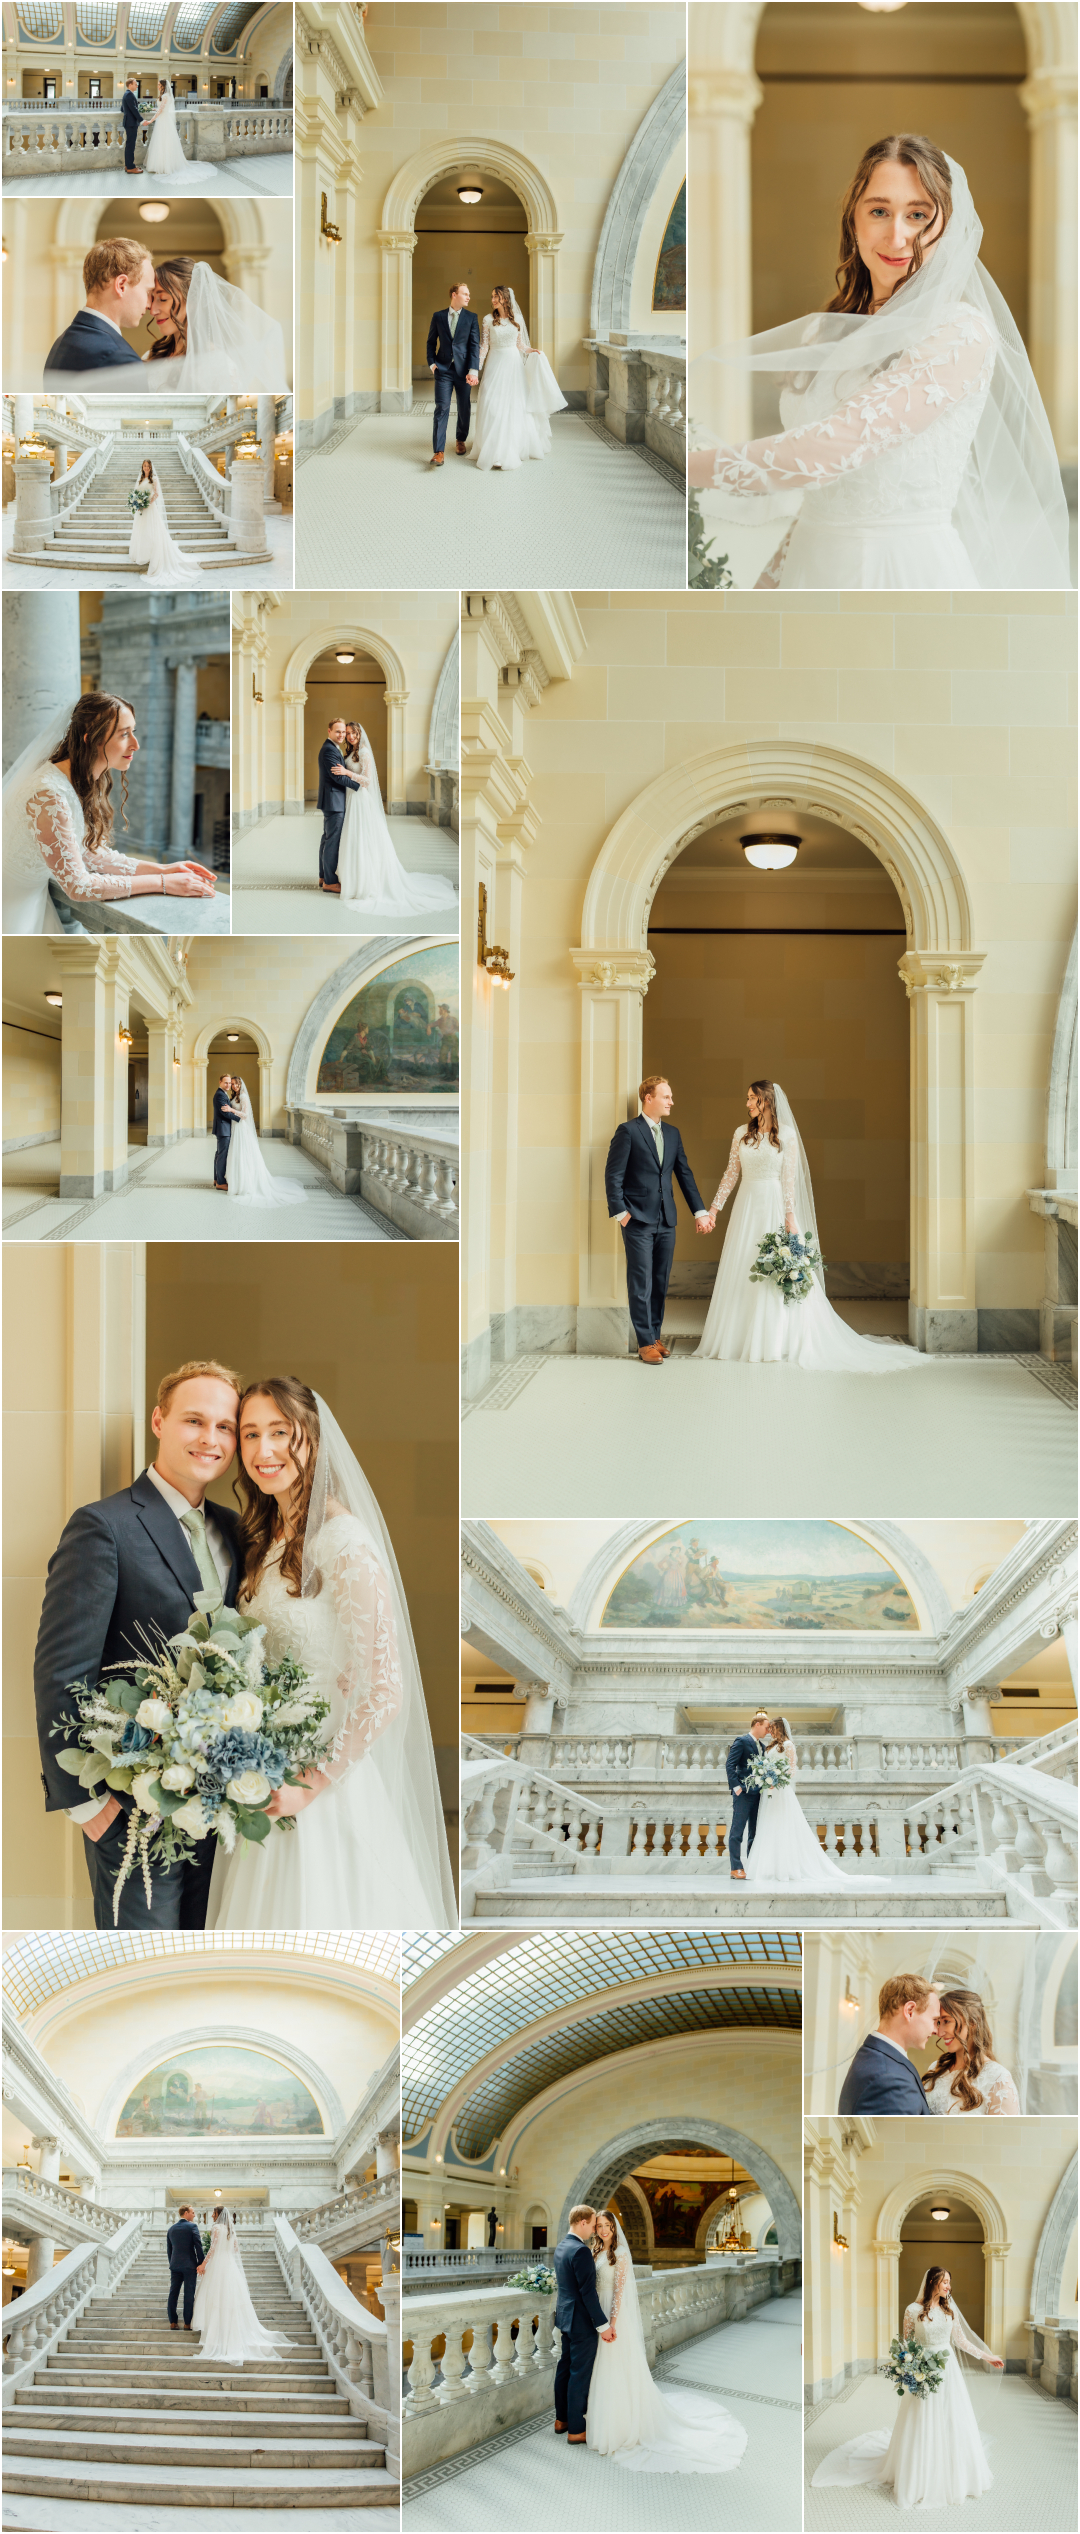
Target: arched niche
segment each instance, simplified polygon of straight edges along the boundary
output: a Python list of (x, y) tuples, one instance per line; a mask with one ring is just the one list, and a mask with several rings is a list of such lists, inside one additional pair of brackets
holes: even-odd
[(294, 651), (284, 670), (280, 697), (283, 715), (284, 815), (298, 815), (304, 812), (304, 713), (307, 700), (306, 679), (315, 659), (339, 645), (363, 651), (377, 662), (385, 678), (384, 698), (387, 718), (387, 815), (407, 813), (406, 714), (409, 692), (405, 670), (399, 655), (382, 633), (349, 620), (310, 630)]
[[(417, 960), (430, 951), (445, 953), (451, 968), (456, 968), (457, 942), (436, 934), (372, 937), (350, 954), (316, 995), (297, 1035), (289, 1063), (285, 1102), (291, 1108), (340, 1101), (342, 1093), (317, 1090), (320, 1064), (330, 1031), (360, 993), (398, 971), (386, 988), (388, 999), (408, 981)], [(436, 1075), (430, 1087), (387, 1091), (374, 1082), (370, 1096), (445, 1105), (450, 1095), (439, 1089)], [(427, 989), (433, 1000), (443, 999), (430, 984)]]
[(1011, 2248), (1005, 2216), (998, 2200), (979, 2179), (947, 2169), (934, 2170), (928, 2165), (889, 2192), (879, 2212), (873, 2244), (877, 2266), (876, 2359), (879, 2364), (887, 2357), (891, 2340), (899, 2330), (898, 2280), (902, 2225), (910, 2209), (932, 2192), (952, 2193), (972, 2209), (982, 2226), (985, 2269), (985, 2316), (983, 2337), (995, 2355), (1004, 2357), (1005, 2319), (1005, 2267)]
[(642, 234), (659, 180), (684, 131), (686, 106), (686, 67), (682, 62), (675, 67), (639, 125), (617, 175), (604, 218), (594, 264), (590, 308), (590, 333), (607, 336), (613, 329), (625, 334), (630, 326), (635, 263)]
[(144, 2076), (163, 2062), (183, 2053), (196, 2051), (209, 2043), (249, 2050), (289, 2070), (312, 2096), (323, 2120), (323, 2134), (328, 2144), (344, 2125), (345, 2115), (341, 2100), (323, 2070), (291, 2041), (261, 2029), (215, 2022), (209, 2032), (206, 2023), (168, 2035), (168, 2045), (149, 2054), (145, 2047), (112, 2074), (94, 2118), (100, 2134), (112, 2138), (123, 2105)]
[(262, 1025), (243, 1015), (227, 1010), (203, 1027), (197, 1038), (192, 1053), (192, 1107), (193, 1131), (197, 1134), (206, 1131), (209, 1052), (212, 1043), (221, 1033), (236, 1030), (251, 1038), (258, 1054), (259, 1074), (259, 1117), (257, 1124), (260, 1135), (270, 1132), (273, 1052), (270, 1040)]
[[(638, 1552), (668, 1526), (662, 1521), (633, 1518), (623, 1523), (590, 1559), (578, 1579), (567, 1603), (567, 1616), (582, 1633), (594, 1631), (614, 1585)], [(864, 1521), (852, 1526), (858, 1536), (870, 1541), (898, 1571), (915, 1601), (922, 1628), (941, 1635), (954, 1618), (949, 1595), (925, 1552), (903, 1532), (897, 1523)], [(821, 1636), (814, 1638), (821, 1654)], [(617, 1641), (613, 1634), (610, 1642), (614, 1651)]]
[(462, 170), (495, 176), (507, 185), (525, 207), (528, 221), (525, 243), (530, 265), (530, 338), (555, 367), (557, 351), (557, 255), (561, 240), (553, 194), (535, 164), (514, 148), (483, 136), (440, 136), (404, 163), (388, 186), (376, 238), (382, 251), (380, 405), (383, 411), (410, 411), (412, 402), (412, 261), (417, 241), (413, 217), (422, 198), (443, 176)]
[[(784, 2259), (800, 2259), (802, 2234), (801, 2213), (796, 2195), (779, 2166), (757, 2142), (727, 2125), (694, 2117), (685, 2123), (688, 2145), (709, 2147), (743, 2165), (751, 2173), (770, 2202), (777, 2227), (778, 2248)], [(681, 2125), (672, 2118), (644, 2123), (613, 2137), (592, 2154), (578, 2173), (561, 2211), (558, 2230), (560, 2239), (566, 2231), (570, 2207), (580, 2203), (603, 2207), (613, 2191), (631, 2174), (635, 2166), (666, 2148), (674, 2149), (673, 2134)]]
[(985, 954), (975, 947), (972, 908), (962, 869), (940, 824), (892, 774), (836, 748), (811, 742), (770, 739), (707, 750), (652, 781), (615, 822), (594, 864), (584, 898), (580, 947), (570, 950), (581, 988), (579, 1351), (622, 1354), (628, 1341), (622, 1245), (606, 1204), (603, 1163), (615, 1126), (636, 1113), (642, 1062), (642, 1007), (655, 967), (648, 945), (649, 914), (660, 881), (687, 844), (724, 818), (761, 809), (810, 812), (844, 828), (873, 853), (893, 882), (903, 910), (908, 945), (897, 967), (910, 1003), (912, 1121), (909, 1333), (927, 1351), (974, 1351), (977, 1341), (974, 1158), (974, 993)]

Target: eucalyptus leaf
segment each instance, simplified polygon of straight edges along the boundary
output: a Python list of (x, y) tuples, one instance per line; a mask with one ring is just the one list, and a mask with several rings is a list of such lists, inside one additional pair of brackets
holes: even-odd
[(68, 1747), (55, 1754), (58, 1766), (66, 1772), (75, 1776), (79, 1776), (86, 1755), (79, 1749)]
[(237, 1811), (237, 1826), (241, 1836), (258, 1844), (269, 1835), (272, 1825), (265, 1812), (246, 1809)]
[(135, 1684), (125, 1684), (122, 1689), (120, 1702), (123, 1712), (134, 1720), (143, 1698), (143, 1691)]

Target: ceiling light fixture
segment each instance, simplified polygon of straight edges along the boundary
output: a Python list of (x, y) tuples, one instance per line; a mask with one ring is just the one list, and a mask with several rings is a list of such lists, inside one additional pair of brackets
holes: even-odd
[(801, 839), (788, 835), (764, 834), (741, 836), (740, 842), (748, 863), (757, 870), (778, 870), (790, 867), (796, 861)]
[(348, 665), (353, 663), (356, 656), (354, 650), (338, 650), (335, 654), (336, 662), (341, 665)]
[(151, 201), (140, 205), (138, 209), (138, 217), (149, 225), (156, 225), (166, 222), (170, 216), (170, 205), (163, 202)]
[(950, 2207), (943, 2205), (938, 2205), (931, 2208), (930, 2212), (932, 2219), (941, 2222), (948, 2220), (951, 2214)]
[(63, 998), (61, 990), (45, 990), (44, 998), (48, 1004), (56, 1008), (62, 1008)]
[(458, 187), (457, 191), (459, 200), (465, 205), (474, 205), (480, 202), (483, 197), (480, 185), (467, 183)]

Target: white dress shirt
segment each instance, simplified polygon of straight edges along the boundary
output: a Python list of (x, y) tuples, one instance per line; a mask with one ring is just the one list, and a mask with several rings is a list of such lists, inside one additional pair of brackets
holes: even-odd
[(901, 2045), (896, 2042), (891, 2036), (884, 2033), (877, 2029), (874, 2036), (882, 2040), (904, 2058), (906, 2063), (910, 2064), (908, 2054)]
[[(229, 1550), (219, 1526), (213, 1519), (213, 1508), (204, 1500), (202, 1507), (205, 1523), (207, 1543), (213, 1563), (223, 1587), (227, 1584), (231, 1563)], [(193, 1509), (189, 1500), (161, 1476), (156, 1467), (151, 1466), (146, 1474), (176, 1517), (178, 1526), (182, 1528), (182, 1517)], [(81, 1827), (92, 1822), (111, 1799), (112, 1789), (96, 1796), (77, 1806), (68, 1808), (68, 1818)], [(185, 1545), (191, 1549), (190, 1535), (184, 1530)]]

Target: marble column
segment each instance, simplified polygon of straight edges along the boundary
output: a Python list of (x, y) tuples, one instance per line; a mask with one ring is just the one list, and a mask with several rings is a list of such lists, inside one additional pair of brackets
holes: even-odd
[(51, 2136), (34, 2136), (33, 2143), (39, 2152), (38, 2176), (42, 2180), (58, 2184), (61, 2158), (61, 2143), (58, 2138)]
[(383, 2132), (376, 2138), (376, 2179), (382, 2179), (397, 2175), (399, 2171), (399, 2152), (397, 2136), (392, 2132)]
[(17, 447), (22, 438), (30, 436), (33, 430), (33, 412), (34, 400), (32, 394), (19, 394), (11, 398), (13, 417), (13, 436)]
[(1018, 92), (1030, 129), (1031, 160), (1029, 261), (1030, 275), (1030, 359), (1046, 407), (1060, 463), (1075, 466), (1077, 455), (1077, 245), (1075, 212), (1077, 171), (1076, 66), (1055, 64), (1038, 67)]
[(167, 859), (172, 862), (184, 861), (191, 857), (196, 754), (197, 690), (198, 669), (196, 662), (181, 662), (175, 670), (175, 701), (171, 769), (169, 845)]
[(4, 609), (3, 724), (3, 763), (5, 771), (59, 707), (75, 701), (81, 692), (79, 601), (76, 593), (43, 591), (30, 594), (8, 593)]
[[(751, 133), (763, 93), (752, 66), (756, 13), (750, 10), (696, 5), (691, 10), (691, 72), (688, 90), (689, 183), (697, 209), (693, 228), (688, 296), (691, 315), (689, 354), (693, 361), (714, 345), (742, 339), (752, 331), (751, 184)], [(714, 364), (696, 376), (692, 395), (693, 419), (739, 443), (748, 437), (751, 429), (749, 381)]]
[(265, 559), (269, 554), (264, 517), (262, 468), (256, 460), (240, 457), (234, 464), (231, 479), (230, 527), (238, 549), (245, 559)]
[(54, 481), (58, 483), (64, 479), (68, 470), (69, 445), (65, 442), (58, 439), (53, 445), (54, 465)]
[(112, 1067), (115, 1051), (106, 1036), (106, 942), (90, 938), (64, 946), (61, 1070), (61, 1197), (88, 1198), (104, 1193), (106, 1136), (113, 1109)]
[(276, 401), (273, 394), (259, 394), (257, 404), (257, 431), (261, 454), (262, 495), (264, 512), (279, 513), (282, 505), (275, 499), (274, 482), (276, 410)]
[(47, 458), (17, 457), (14, 464), (16, 495), (12, 552), (17, 555), (21, 553), (40, 553), (51, 541), (53, 526), (51, 491), (51, 467)]
[(173, 1107), (174, 1097), (172, 1079), (173, 1023), (170, 1015), (148, 1015), (146, 1021), (148, 1044), (148, 1145), (165, 1147), (173, 1141)]
[(29, 2290), (49, 2275), (54, 2265), (56, 2247), (54, 2239), (43, 2236), (35, 2236), (29, 2245), (26, 2284)]

